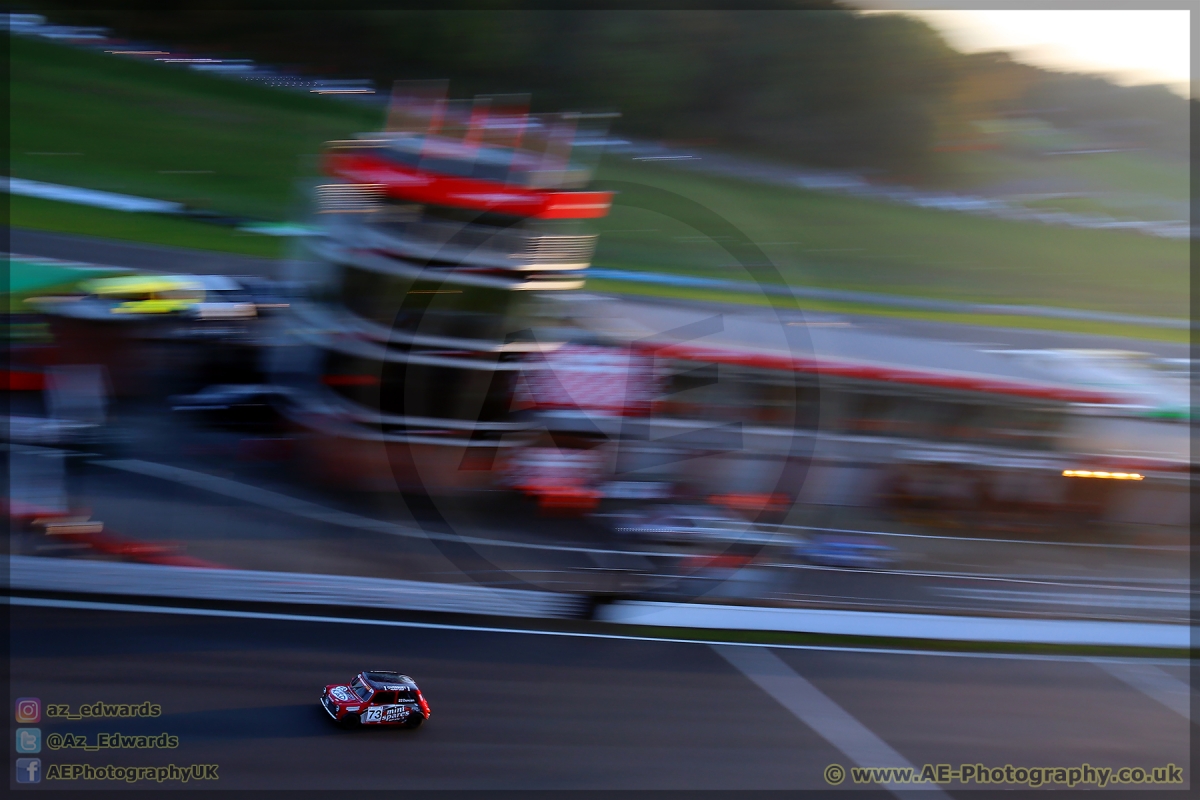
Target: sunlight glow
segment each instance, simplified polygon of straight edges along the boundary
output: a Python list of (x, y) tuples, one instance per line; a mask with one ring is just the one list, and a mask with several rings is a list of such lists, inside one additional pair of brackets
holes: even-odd
[[(1178, 10), (902, 10), (907, 14), (920, 17), (942, 33), (950, 44), (966, 52), (1005, 50), (1021, 61), (1051, 69), (1102, 74), (1122, 84), (1163, 83), (1184, 96), (1190, 93), (1190, 11)], [(859, 4), (874, 10), (901, 10), (901, 4), (885, 0), (864, 0)]]

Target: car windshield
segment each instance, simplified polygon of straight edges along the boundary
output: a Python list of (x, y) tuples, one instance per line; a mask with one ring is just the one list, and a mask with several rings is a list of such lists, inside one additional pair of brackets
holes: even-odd
[(358, 696), (360, 700), (365, 701), (371, 697), (372, 692), (357, 676), (352, 683), (351, 686), (352, 691)]

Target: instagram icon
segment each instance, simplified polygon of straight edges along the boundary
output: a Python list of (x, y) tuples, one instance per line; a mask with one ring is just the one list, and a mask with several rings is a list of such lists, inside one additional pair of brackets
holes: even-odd
[(16, 699), (16, 721), (19, 723), (36, 723), (40, 721), (40, 712), (41, 708), (40, 699), (27, 697)]

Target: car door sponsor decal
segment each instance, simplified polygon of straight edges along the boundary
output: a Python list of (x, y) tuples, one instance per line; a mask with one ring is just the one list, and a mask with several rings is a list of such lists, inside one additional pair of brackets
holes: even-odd
[(375, 723), (401, 721), (407, 717), (410, 712), (409, 707), (402, 705), (391, 705), (387, 706), (373, 706), (368, 708), (363, 716), (363, 722), (370, 723)]

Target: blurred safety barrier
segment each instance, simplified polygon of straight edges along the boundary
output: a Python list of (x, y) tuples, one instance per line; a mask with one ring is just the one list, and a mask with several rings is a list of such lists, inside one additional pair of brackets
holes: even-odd
[(596, 618), (605, 622), (663, 627), (773, 631), (874, 637), (1035, 644), (1124, 646), (1131, 647), (1188, 648), (1190, 634), (1188, 625), (1087, 620), (1069, 620), (968, 616), (815, 609), (794, 609), (659, 602), (622, 601), (597, 608)]
[(118, 211), (162, 213), (169, 214), (181, 213), (185, 207), (180, 203), (48, 183), (17, 178), (5, 178), (3, 187), (5, 191), (12, 194), (105, 208)]
[(413, 610), (515, 617), (570, 618), (586, 615), (589, 603), (583, 596), (558, 593), (336, 575), (196, 568), (20, 556), (8, 558), (10, 590), (146, 596), (152, 597)]

